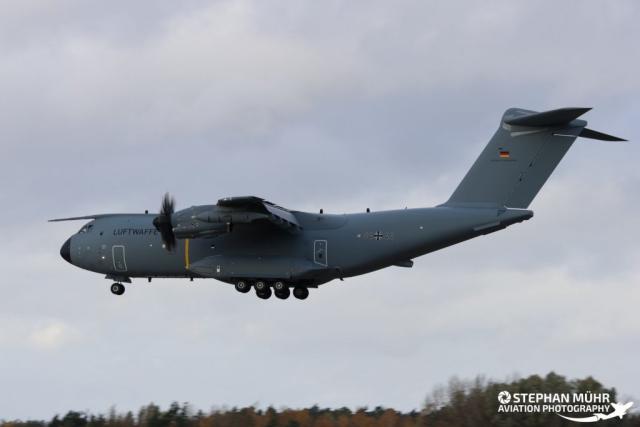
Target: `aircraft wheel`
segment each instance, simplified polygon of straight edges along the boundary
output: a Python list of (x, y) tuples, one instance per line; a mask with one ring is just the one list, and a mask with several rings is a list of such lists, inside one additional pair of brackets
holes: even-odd
[(262, 299), (268, 299), (272, 296), (272, 292), (271, 288), (267, 287), (265, 290), (261, 291), (256, 291), (257, 296)]
[(285, 288), (279, 291), (277, 289), (275, 292), (276, 297), (280, 299), (288, 299), (291, 293), (290, 289), (287, 287), (285, 287)]
[(264, 291), (269, 288), (266, 282), (260, 280), (255, 282), (254, 286), (256, 290), (256, 291), (260, 292)]
[(306, 299), (309, 295), (309, 290), (305, 287), (296, 287), (293, 292), (294, 296), (298, 299), (302, 300)]
[(120, 295), (124, 294), (125, 290), (125, 286), (120, 283), (113, 283), (110, 288), (111, 292), (116, 295)]
[(251, 288), (251, 286), (245, 281), (241, 280), (235, 283), (235, 288), (238, 292), (245, 293), (249, 292)]
[(273, 287), (276, 292), (281, 292), (285, 290), (283, 289), (288, 289), (288, 286), (282, 281), (276, 281), (273, 285)]

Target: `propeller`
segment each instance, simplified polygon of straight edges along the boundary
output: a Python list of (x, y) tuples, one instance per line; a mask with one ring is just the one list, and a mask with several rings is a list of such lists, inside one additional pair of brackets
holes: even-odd
[(175, 204), (175, 200), (169, 193), (165, 193), (162, 203), (159, 215), (153, 220), (153, 224), (158, 231), (160, 232), (162, 241), (166, 249), (170, 251), (176, 246), (176, 238), (173, 232), (173, 226), (171, 220), (171, 218), (174, 212)]

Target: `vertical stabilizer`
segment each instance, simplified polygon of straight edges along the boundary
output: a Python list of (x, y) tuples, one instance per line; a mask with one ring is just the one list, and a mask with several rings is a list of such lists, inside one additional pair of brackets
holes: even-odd
[(578, 136), (611, 141), (621, 141), (622, 139), (585, 128), (587, 121), (577, 119), (591, 108), (566, 108), (542, 112), (536, 112), (512, 107), (504, 113), (499, 128), (444, 206), (473, 206), (527, 208)]

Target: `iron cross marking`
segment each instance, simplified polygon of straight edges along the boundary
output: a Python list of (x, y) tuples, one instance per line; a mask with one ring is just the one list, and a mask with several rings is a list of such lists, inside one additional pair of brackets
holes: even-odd
[(366, 239), (378, 241), (385, 240), (393, 240), (394, 236), (395, 235), (391, 232), (387, 232), (378, 231), (374, 232), (367, 232), (362, 235), (357, 235), (358, 238), (363, 237)]

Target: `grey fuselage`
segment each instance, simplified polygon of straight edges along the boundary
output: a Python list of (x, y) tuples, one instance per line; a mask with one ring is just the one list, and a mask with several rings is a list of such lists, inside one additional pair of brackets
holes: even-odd
[(210, 238), (178, 239), (176, 246), (171, 252), (163, 247), (160, 234), (152, 224), (155, 214), (119, 214), (102, 216), (88, 223), (65, 243), (71, 264), (81, 268), (103, 274), (116, 281), (128, 281), (132, 277), (196, 277), (213, 278), (230, 284), (238, 280), (282, 280), (292, 286), (314, 287), (334, 279), (359, 275), (394, 265), (410, 267), (413, 258), (475, 237), (502, 229), (509, 225), (531, 218), (534, 212), (525, 209), (440, 207), (336, 215), (291, 211), (302, 228), (295, 232), (286, 232), (268, 222), (236, 225), (232, 231)]
[[(294, 296), (304, 300), (308, 295), (306, 288), (320, 285), (336, 278), (351, 277), (394, 265), (410, 267), (415, 257), (485, 234), (499, 230), (532, 217), (529, 205), (577, 138), (611, 141), (625, 141), (621, 138), (586, 128), (587, 122), (578, 118), (591, 109), (571, 107), (539, 112), (518, 108), (506, 109), (495, 133), (448, 200), (438, 207), (340, 215), (316, 214), (288, 210), (254, 196), (219, 199), (218, 205), (198, 206), (173, 213), (173, 200), (166, 194), (159, 214), (112, 214), (59, 219), (53, 221), (94, 219), (63, 244), (61, 256), (78, 267), (105, 274), (118, 282), (129, 282), (131, 277), (196, 277), (213, 278), (236, 285), (237, 291), (247, 292), (246, 282), (251, 282), (261, 298), (268, 298), (270, 294), (265, 285), (269, 280), (279, 298), (289, 297), (284, 285), (294, 286)], [(124, 291), (121, 284), (115, 284), (111, 291), (119, 295)], [(170, 251), (163, 247), (163, 242), (173, 247)]]

